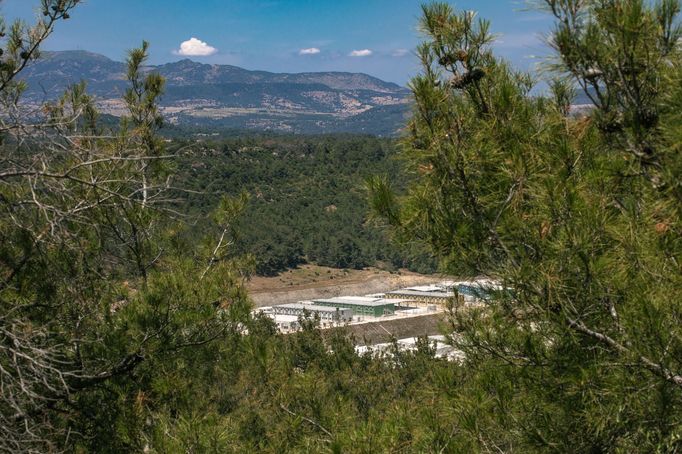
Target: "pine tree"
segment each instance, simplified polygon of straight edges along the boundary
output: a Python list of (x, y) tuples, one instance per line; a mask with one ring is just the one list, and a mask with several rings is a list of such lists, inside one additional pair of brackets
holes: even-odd
[[(679, 6), (676, 1), (663, 0), (652, 4), (640, 0), (578, 1), (545, 0), (540, 5), (556, 17), (556, 26), (548, 41), (556, 51), (550, 66), (557, 78), (551, 82), (551, 96), (534, 96), (532, 78), (492, 55), (489, 23), (468, 12), (458, 13), (442, 2), (424, 6), (420, 25), (427, 39), (419, 48), (423, 71), (410, 82), (416, 106), (402, 147), (407, 169), (415, 179), (405, 195), (395, 195), (386, 177), (369, 179), (370, 202), (399, 239), (418, 239), (428, 245), (447, 271), (469, 277), (484, 275), (499, 279), (505, 288), (482, 310), (454, 306), (451, 315), (452, 328), (461, 334), (452, 339), (466, 354), (466, 366), (491, 403), (484, 410), (501, 413), (504, 423), (473, 428), (472, 436), (484, 446), (578, 452), (677, 452), (682, 439), (682, 269), (680, 114), (681, 76)], [(594, 106), (586, 115), (570, 113), (576, 86), (592, 99)]]
[(25, 84), (19, 81), (21, 70), (38, 56), (38, 48), (59, 20), (67, 19), (78, 0), (43, 0), (42, 17), (32, 28), (16, 21), (11, 27), (0, 58), (0, 303), (0, 450), (10, 452), (52, 452), (72, 449), (80, 445), (99, 451), (142, 451), (146, 440), (143, 409), (161, 404), (145, 398), (153, 384), (163, 383), (168, 377), (159, 371), (173, 370), (189, 348), (197, 354), (208, 352), (200, 349), (238, 329), (237, 319), (246, 317), (246, 300), (242, 285), (247, 267), (225, 256), (230, 233), (227, 228), (245, 205), (243, 200), (226, 201), (215, 216), (223, 232), (217, 248), (212, 239), (203, 247), (182, 242), (183, 217), (173, 209), (172, 156), (165, 153), (158, 132), (162, 124), (157, 103), (165, 82), (158, 74), (141, 72), (149, 48), (146, 43), (128, 54), (128, 77), (131, 87), (124, 98), (129, 114), (115, 130), (99, 126), (97, 111), (83, 84), (72, 86), (60, 99), (44, 105), (41, 116), (21, 103)]

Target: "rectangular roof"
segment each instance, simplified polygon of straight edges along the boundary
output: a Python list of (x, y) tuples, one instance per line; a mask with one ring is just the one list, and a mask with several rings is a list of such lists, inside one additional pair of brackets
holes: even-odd
[(314, 300), (315, 303), (336, 304), (342, 305), (347, 304), (353, 306), (362, 306), (375, 307), (389, 305), (395, 305), (396, 301), (395, 299), (391, 299), (368, 297), (346, 296), (348, 297), (339, 297), (324, 299), (318, 299)]
[(402, 289), (404, 290), (399, 290), (388, 292), (389, 294), (403, 296), (424, 296), (429, 297), (450, 298), (454, 297), (454, 292), (438, 291), (425, 291), (406, 289)]
[(443, 291), (443, 288), (436, 285), (426, 285), (424, 286), (418, 286), (408, 287), (403, 290), (407, 290), (425, 292), (439, 292)]
[(313, 312), (334, 312), (338, 309), (344, 309), (342, 308), (331, 308), (331, 307), (312, 304), (292, 303), (284, 304), (275, 306), (275, 308), (283, 308), (297, 310), (307, 310)]
[(294, 322), (298, 322), (298, 316), (294, 315), (275, 314), (271, 314), (271, 318), (277, 323), (287, 322), (289, 323)]

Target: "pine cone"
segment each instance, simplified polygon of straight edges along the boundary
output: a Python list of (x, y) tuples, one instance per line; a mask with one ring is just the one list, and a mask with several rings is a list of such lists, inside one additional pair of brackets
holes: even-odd
[(468, 55), (467, 51), (463, 49), (459, 49), (455, 54), (456, 59), (461, 62), (463, 62), (467, 59)]
[(464, 89), (469, 85), (478, 81), (485, 76), (485, 71), (481, 69), (475, 68), (470, 71), (459, 76), (454, 77), (450, 82), (450, 86), (455, 89)]
[(457, 60), (452, 56), (453, 55), (447, 54), (440, 57), (438, 61), (441, 66), (446, 66), (454, 64)]

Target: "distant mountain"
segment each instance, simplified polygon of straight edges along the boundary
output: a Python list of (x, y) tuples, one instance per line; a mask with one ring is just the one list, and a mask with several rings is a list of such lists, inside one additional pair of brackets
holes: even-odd
[[(202, 64), (186, 59), (176, 62), (146, 67), (145, 71), (155, 71), (165, 77), (167, 84), (161, 105), (168, 121), (177, 125), (223, 127), (310, 133), (321, 132), (359, 132), (381, 135), (395, 134), (404, 123), (409, 111), (409, 90), (362, 73), (329, 72), (288, 74), (246, 70), (235, 66)], [(23, 76), (29, 87), (25, 96), (32, 102), (37, 103), (56, 98), (70, 84), (85, 80), (88, 84), (88, 91), (95, 96), (101, 111), (113, 115), (120, 115), (124, 113), (121, 97), (127, 86), (125, 79), (125, 65), (98, 54), (82, 51), (63, 51), (59, 52), (44, 52), (41, 58), (26, 69)]]

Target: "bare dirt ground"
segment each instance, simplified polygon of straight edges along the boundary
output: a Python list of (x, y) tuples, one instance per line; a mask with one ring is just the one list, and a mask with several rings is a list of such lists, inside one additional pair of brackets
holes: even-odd
[(380, 293), (408, 286), (439, 282), (446, 277), (438, 275), (423, 275), (403, 270), (394, 273), (376, 269), (354, 270), (343, 270), (310, 265), (304, 265), (294, 270), (290, 270), (274, 277), (254, 277), (247, 285), (250, 295), (256, 307), (275, 305), (319, 298), (327, 298), (339, 296), (358, 296), (375, 293)]

